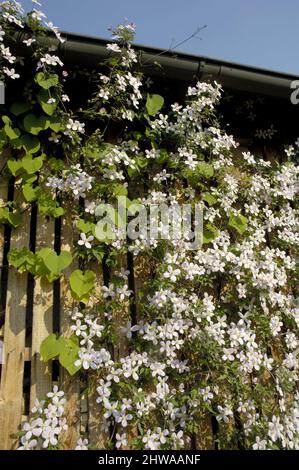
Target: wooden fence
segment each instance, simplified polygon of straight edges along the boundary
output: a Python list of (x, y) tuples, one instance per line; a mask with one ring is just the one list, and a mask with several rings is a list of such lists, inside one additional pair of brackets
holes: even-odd
[[(33, 251), (46, 247), (70, 251), (73, 247), (73, 233), (71, 221), (67, 214), (60, 219), (55, 220), (38, 213), (36, 207), (27, 204), (23, 209), (23, 223), (16, 229), (11, 230), (9, 226), (0, 224), (0, 263), (1, 267), (0, 316), (0, 337), (2, 353), (0, 359), (1, 384), (0, 389), (0, 449), (12, 449), (17, 447), (18, 441), (15, 436), (24, 420), (28, 417), (36, 399), (43, 399), (56, 383), (66, 393), (66, 417), (70, 428), (63, 434), (62, 445), (64, 449), (74, 449), (78, 438), (81, 433), (88, 436), (91, 445), (98, 449), (105, 448), (107, 438), (102, 431), (103, 420), (96, 401), (95, 376), (93, 372), (85, 373), (83, 378), (78, 376), (71, 377), (54, 361), (46, 363), (41, 361), (39, 352), (42, 341), (53, 332), (66, 333), (69, 326), (67, 312), (75, 303), (71, 297), (67, 282), (64, 278), (51, 284), (44, 279), (36, 278), (27, 273), (18, 273), (16, 269), (8, 269), (7, 255), (9, 250), (26, 246)], [(217, 449), (217, 433), (222, 431), (215, 419), (205, 413), (198, 427), (198, 432), (190, 442), (190, 449)], [(13, 180), (9, 182), (1, 176), (0, 185), (0, 208), (13, 199), (19, 205), (24, 205), (21, 189), (16, 187)], [(137, 291), (142, 282), (142, 268), (135, 263), (134, 270), (136, 276), (132, 286)], [(125, 344), (121, 337), (114, 352), (115, 359), (125, 354)], [(103, 284), (104, 274), (98, 267), (88, 266), (97, 272), (97, 283), (100, 288)], [(65, 273), (66, 280), (70, 272), (76, 267), (74, 262)], [(119, 312), (115, 312), (114, 321), (120, 323), (121, 319)], [(88, 387), (89, 391), (88, 396), (82, 392)], [(239, 151), (247, 150), (243, 146)], [(138, 304), (136, 310), (138, 316)]]

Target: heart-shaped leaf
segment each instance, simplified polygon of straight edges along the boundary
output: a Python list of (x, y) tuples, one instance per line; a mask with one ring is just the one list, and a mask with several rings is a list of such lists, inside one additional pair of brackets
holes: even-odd
[(16, 116), (18, 116), (30, 110), (31, 108), (30, 104), (23, 102), (16, 102), (14, 103), (13, 103), (10, 109), (11, 113), (15, 115)]
[(31, 184), (28, 183), (22, 186), (24, 187), (22, 188), (24, 197), (27, 202), (31, 202), (35, 201), (38, 197), (39, 191), (40, 193), (40, 189), (39, 187), (33, 188)]
[(43, 361), (46, 362), (54, 358), (60, 354), (60, 352), (63, 348), (65, 339), (62, 337), (56, 338), (56, 334), (52, 334), (45, 338), (41, 344), (40, 349), (40, 354)]
[(33, 254), (28, 248), (24, 247), (20, 250), (16, 249), (12, 250), (8, 253), (8, 258), (9, 264), (17, 269), (18, 269), (26, 263), (31, 258)]
[(13, 140), (18, 139), (21, 133), (19, 129), (11, 127), (9, 124), (6, 124), (3, 129), (5, 133), (10, 140)]
[[(52, 116), (54, 113), (56, 109), (58, 104), (57, 95), (55, 94), (52, 96), (48, 95), (50, 94), (46, 90), (42, 90), (38, 93), (37, 97), (40, 104), (43, 110), (47, 115)], [(52, 103), (52, 99), (54, 100)]]
[(40, 72), (36, 74), (35, 79), (36, 83), (45, 90), (47, 90), (54, 86), (56, 86), (59, 82), (59, 78), (57, 74), (47, 74), (43, 72)]
[(22, 161), (21, 160), (17, 160), (11, 159), (7, 161), (7, 165), (9, 169), (13, 176), (17, 176), (21, 169), (23, 169)]
[(162, 107), (164, 103), (164, 98), (161, 96), (157, 94), (148, 94), (147, 96), (146, 107), (147, 111), (150, 116), (153, 116), (157, 114), (157, 113)]
[(24, 119), (24, 126), (25, 130), (31, 134), (36, 135), (38, 135), (41, 131), (45, 130), (49, 127), (49, 123), (46, 117), (42, 116), (41, 117), (37, 117), (32, 114), (28, 114)]
[(70, 276), (69, 280), (72, 294), (75, 299), (84, 303), (86, 303), (88, 299), (89, 295), (91, 291), (94, 287), (96, 276), (94, 272), (89, 270), (83, 272), (80, 270), (75, 270)]
[(26, 152), (28, 155), (29, 153), (33, 154), (39, 151), (40, 147), (40, 143), (38, 139), (38, 138), (28, 134), (23, 134), (22, 136), (14, 141), (13, 142), (13, 146), (16, 148), (23, 148)]
[(22, 164), (24, 169), (25, 169), (28, 174), (33, 174), (39, 171), (41, 168), (43, 164), (44, 158), (45, 160), (45, 156), (43, 153), (41, 156), (33, 158), (31, 154), (25, 156), (22, 160)]
[(80, 371), (81, 366), (75, 366), (75, 362), (78, 358), (78, 353), (80, 349), (77, 338), (72, 336), (71, 338), (65, 339), (60, 350), (59, 357), (59, 361), (62, 366), (68, 371), (70, 375), (74, 375), (79, 369)]
[(44, 263), (47, 268), (51, 273), (52, 274), (56, 276), (60, 274), (63, 270), (71, 264), (72, 260), (72, 256), (70, 252), (64, 251), (62, 251), (59, 256), (54, 252), (50, 251), (49, 253), (44, 256), (43, 257)]
[(232, 212), (230, 215), (228, 226), (235, 229), (241, 236), (247, 229), (248, 223), (248, 219), (244, 216), (239, 214), (235, 215)]

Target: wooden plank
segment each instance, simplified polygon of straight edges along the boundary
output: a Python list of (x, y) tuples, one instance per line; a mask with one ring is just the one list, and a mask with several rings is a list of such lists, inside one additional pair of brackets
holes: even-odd
[[(2, 176), (0, 179), (0, 208), (5, 206), (7, 198), (8, 188), (8, 182)], [(4, 248), (4, 225), (0, 224), (0, 284), (2, 281), (3, 262)], [(3, 346), (4, 332), (4, 328), (0, 328), (0, 366), (1, 368), (2, 356)], [(4, 314), (2, 310), (2, 305), (0, 305), (1, 310), (0, 313), (0, 319), (2, 319)]]
[[(30, 400), (30, 409), (33, 407), (36, 399), (40, 400), (44, 398), (49, 391), (51, 391), (52, 385), (52, 362), (45, 363), (41, 360), (39, 351), (42, 342), (53, 330), (53, 284), (42, 278), (35, 278), (33, 309), (32, 340), (32, 345), (31, 352), (32, 356), (31, 363), (31, 377)], [(53, 249), (54, 245), (54, 233), (55, 227), (53, 219), (39, 214), (37, 218), (36, 251), (47, 247)]]
[[(98, 397), (96, 390), (99, 378), (97, 373), (89, 370), (88, 375), (88, 438), (92, 449), (106, 449), (109, 437), (103, 430), (105, 419), (99, 405), (96, 401)], [(91, 307), (95, 306), (102, 294), (103, 279), (102, 266), (97, 262), (88, 263), (87, 269), (93, 270), (96, 274), (96, 284), (95, 295), (89, 300), (88, 306)]]
[[(0, 449), (12, 449), (16, 444), (16, 439), (12, 436), (18, 431), (21, 421), (22, 411), (23, 383), (25, 348), (26, 322), (27, 282), (28, 277), (26, 273), (19, 274), (15, 269), (10, 269), (8, 277), (8, 281), (6, 305), (4, 335), (4, 356), (5, 364), (3, 365), (0, 390)], [(23, 213), (23, 224), (18, 228), (13, 230), (11, 238), (11, 249), (19, 249), (29, 245), (30, 221), (30, 212)], [(20, 202), (21, 198), (19, 193), (14, 201)]]
[[(69, 427), (67, 431), (63, 432), (60, 440), (63, 449), (74, 449), (80, 434), (80, 381), (78, 375), (71, 377), (65, 369), (61, 368), (59, 380), (61, 390), (64, 391), (66, 400), (65, 409), (65, 415)], [(67, 336), (71, 334), (70, 327), (70, 319), (68, 313), (74, 306), (74, 302), (69, 288), (68, 279), (72, 271), (77, 268), (77, 263), (72, 263), (64, 272), (66, 277), (61, 280), (60, 313), (60, 332)], [(73, 251), (73, 227), (71, 214), (66, 214), (62, 219), (61, 242), (61, 250), (68, 251)]]

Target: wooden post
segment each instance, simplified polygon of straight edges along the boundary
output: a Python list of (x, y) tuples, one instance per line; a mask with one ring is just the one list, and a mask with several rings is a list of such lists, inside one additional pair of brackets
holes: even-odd
[[(96, 390), (99, 377), (97, 373), (92, 371), (88, 371), (88, 390), (89, 388), (88, 397), (88, 435), (91, 448), (100, 449), (107, 449), (108, 435), (103, 431), (103, 427), (105, 419), (99, 405), (96, 401), (98, 396)], [(95, 295), (90, 300), (87, 307), (94, 307), (101, 297), (101, 288), (104, 284), (103, 279), (102, 266), (97, 262), (91, 262), (87, 267), (88, 269), (93, 270), (96, 274), (96, 282)]]
[[(34, 290), (33, 311), (32, 340), (31, 377), (30, 400), (30, 409), (33, 407), (36, 399), (43, 399), (52, 387), (52, 362), (44, 363), (40, 357), (40, 347), (42, 342), (53, 330), (53, 284), (49, 282), (44, 278), (36, 278)], [(54, 220), (38, 214), (37, 221), (36, 251), (46, 247), (53, 249), (54, 243)]]
[[(26, 328), (27, 279), (28, 279), (27, 273), (20, 274), (14, 269), (10, 269), (8, 279), (4, 334), (4, 364), (2, 370), (0, 393), (0, 449), (11, 449), (16, 444), (16, 440), (13, 435), (18, 431), (21, 421), (23, 396), (23, 384)], [(30, 222), (30, 212), (23, 213), (23, 222), (21, 226), (12, 231), (11, 242), (11, 249), (20, 249), (29, 245)], [(16, 202), (20, 202), (19, 194), (16, 198)], [(24, 204), (20, 209), (25, 209)]]
[[(68, 430), (63, 433), (61, 440), (62, 448), (70, 450), (75, 448), (78, 439), (80, 434), (80, 381), (78, 376), (71, 377), (64, 368), (60, 368), (60, 387), (65, 393), (66, 402), (65, 407), (65, 415), (69, 427)], [(71, 295), (68, 279), (72, 271), (78, 267), (73, 263), (64, 271), (65, 275), (61, 282), (60, 313), (60, 332), (66, 336), (70, 335), (70, 319), (67, 312), (72, 309), (74, 304), (74, 301)], [(71, 214), (66, 214), (62, 220), (61, 245), (61, 250), (72, 252), (73, 244), (73, 227)]]

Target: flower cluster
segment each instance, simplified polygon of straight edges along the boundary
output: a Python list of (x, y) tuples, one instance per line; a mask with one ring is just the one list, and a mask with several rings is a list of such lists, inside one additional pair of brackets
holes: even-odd
[(36, 400), (34, 408), (31, 411), (32, 417), (23, 424), (21, 434), (19, 450), (56, 449), (59, 443), (59, 437), (63, 431), (67, 431), (68, 427), (64, 416), (64, 407), (65, 403), (64, 392), (59, 390), (57, 386), (53, 386), (53, 391), (48, 393), (45, 401), (41, 401)]

